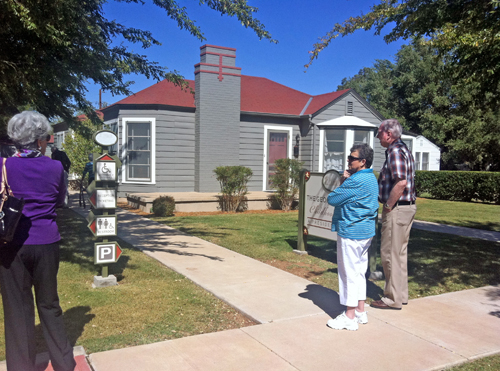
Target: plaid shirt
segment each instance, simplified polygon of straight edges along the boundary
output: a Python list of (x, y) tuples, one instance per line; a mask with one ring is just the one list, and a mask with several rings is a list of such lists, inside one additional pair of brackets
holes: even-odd
[(386, 203), (388, 199), (395, 182), (394, 179), (402, 180), (406, 178), (407, 184), (399, 201), (412, 201), (416, 200), (414, 159), (410, 151), (400, 138), (389, 146), (385, 152), (386, 160), (381, 170), (378, 181), (379, 187), (379, 202)]

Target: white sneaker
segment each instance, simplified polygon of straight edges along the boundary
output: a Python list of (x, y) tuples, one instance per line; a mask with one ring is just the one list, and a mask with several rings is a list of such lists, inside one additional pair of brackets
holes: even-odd
[(367, 324), (368, 322), (367, 312), (366, 311), (362, 312), (357, 312), (359, 311), (355, 310), (355, 318), (357, 322), (357, 323), (362, 324)]
[(327, 322), (327, 326), (333, 329), (342, 330), (342, 329), (346, 329), (352, 331), (354, 331), (358, 330), (358, 323), (355, 318), (353, 319), (349, 319), (345, 314), (345, 312), (341, 313), (343, 314), (338, 315), (335, 319), (331, 319)]

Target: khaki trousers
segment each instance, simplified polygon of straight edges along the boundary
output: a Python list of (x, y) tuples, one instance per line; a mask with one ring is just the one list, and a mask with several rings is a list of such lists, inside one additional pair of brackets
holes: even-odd
[(381, 249), (381, 257), (385, 278), (384, 298), (382, 298), (385, 304), (397, 308), (401, 308), (403, 303), (408, 303), (408, 280), (407, 257), (407, 249), (410, 232), (416, 212), (416, 205), (405, 205), (403, 206), (397, 206), (390, 212), (383, 211), (382, 216)]

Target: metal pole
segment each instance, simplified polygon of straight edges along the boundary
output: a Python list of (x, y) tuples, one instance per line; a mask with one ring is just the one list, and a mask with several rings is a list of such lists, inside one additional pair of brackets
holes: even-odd
[(313, 134), (312, 151), (312, 171), (318, 171), (315, 167), (315, 161), (316, 137), (316, 125), (312, 124), (312, 121), (311, 123), (313, 126)]
[(299, 194), (299, 204), (298, 227), (298, 234), (297, 251), (307, 251), (307, 237), (304, 233), (304, 229), (305, 205), (305, 174), (307, 170), (302, 169), (300, 173)]
[[(102, 265), (102, 269), (101, 276), (104, 278), (108, 277), (108, 265), (104, 264), (106, 265)], [(107, 243), (109, 239), (105, 238), (103, 239), (103, 243)], [(105, 212), (104, 211), (103, 215), (107, 215), (109, 213)]]
[(107, 278), (108, 276), (108, 266), (106, 265), (102, 265), (102, 271), (101, 275), (103, 278)]
[(380, 250), (381, 242), (381, 230), (382, 224), (378, 219), (378, 214), (377, 212), (376, 227), (376, 233), (373, 239), (370, 247), (368, 251), (369, 265), (369, 271), (370, 273), (369, 278), (375, 280), (379, 280), (383, 278), (382, 272), (377, 271), (377, 264), (376, 264), (378, 252)]

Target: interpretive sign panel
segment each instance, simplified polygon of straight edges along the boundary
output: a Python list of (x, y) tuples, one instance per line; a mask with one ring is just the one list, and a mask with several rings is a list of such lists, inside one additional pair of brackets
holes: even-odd
[(322, 182), (323, 173), (313, 173), (311, 172), (305, 186), (305, 197), (304, 224), (307, 228), (308, 234), (328, 239), (336, 239), (336, 233), (331, 231), (331, 225), (334, 208), (335, 207), (328, 205), (327, 198), (330, 192), (323, 187)]

